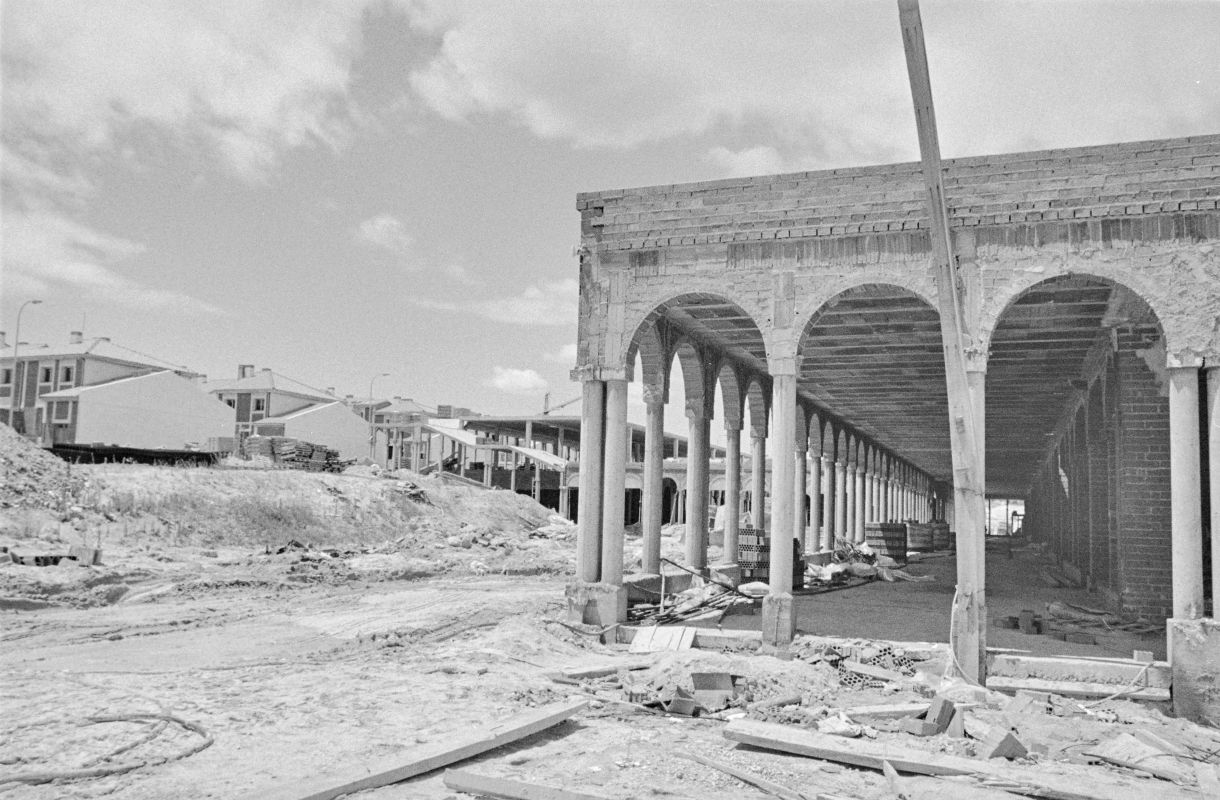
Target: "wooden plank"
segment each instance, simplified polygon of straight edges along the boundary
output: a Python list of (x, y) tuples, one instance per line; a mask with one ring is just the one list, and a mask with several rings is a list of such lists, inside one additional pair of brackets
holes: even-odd
[(882, 762), (887, 761), (900, 772), (934, 775), (972, 775), (982, 771), (978, 762), (964, 758), (932, 754), (892, 743), (860, 739), (848, 740), (835, 736), (793, 727), (749, 720), (734, 720), (723, 729), (725, 738), (753, 746), (877, 770), (882, 770)]
[(583, 667), (569, 667), (562, 670), (564, 677), (577, 680), (604, 677), (618, 674), (619, 670), (632, 671), (646, 669), (653, 665), (651, 661), (637, 660), (618, 663), (612, 663)]
[(1113, 691), (1133, 682), (1135, 686), (1168, 689), (1172, 686), (1172, 673), (1167, 662), (1142, 663), (1131, 660), (1112, 659), (1108, 660), (1062, 657), (1048, 657), (998, 654), (988, 655), (988, 676), (1012, 678), (1031, 678), (1107, 684), (1114, 683)]
[(1165, 688), (1132, 686), (1124, 689), (1123, 685), (1068, 681), (1056, 681), (1032, 678), (1013, 678), (996, 676), (987, 678), (987, 688), (994, 691), (1011, 692), (1025, 690), (1054, 693), (1067, 697), (1086, 698), (1102, 698), (1121, 692), (1120, 698), (1159, 702), (1169, 702), (1171, 698), (1170, 690)]
[(854, 720), (866, 718), (893, 719), (916, 716), (927, 711), (929, 707), (928, 702), (918, 702), (916, 703), (884, 704), (880, 705), (858, 706), (844, 709), (842, 713)]
[(957, 534), (957, 591), (955, 596), (951, 637), (955, 665), (968, 680), (981, 681), (985, 673), (984, 559), (984, 484), (982, 442), (982, 379), (974, 392), (969, 382), (967, 349), (971, 349), (964, 288), (960, 283), (949, 231), (938, 137), (918, 0), (899, 0), (899, 16), (920, 146), (922, 168), (928, 195), (930, 229), (945, 366)]
[(444, 774), (443, 781), (448, 788), (468, 794), (500, 800), (606, 800), (600, 796), (537, 784), (520, 782), (458, 770), (447, 770)]
[(363, 768), (351, 768), (348, 775), (337, 779), (327, 776), (272, 790), (265, 789), (250, 796), (252, 800), (332, 800), (343, 795), (392, 784), (439, 769), (524, 738), (554, 726), (583, 710), (588, 704), (584, 701), (565, 701), (529, 710), (482, 728), (463, 732), (441, 741), (410, 749), (393, 759), (387, 759), (379, 765)]
[(1111, 739), (1089, 749), (1084, 755), (1093, 756), (1112, 764), (1146, 772), (1162, 779), (1182, 784), (1195, 777), (1193, 769), (1179, 761), (1178, 757), (1140, 741), (1129, 733), (1121, 733)]
[(678, 752), (679, 755), (732, 776), (743, 782), (784, 800), (809, 800), (808, 796), (794, 790), (732, 766), (697, 754), (686, 752)]

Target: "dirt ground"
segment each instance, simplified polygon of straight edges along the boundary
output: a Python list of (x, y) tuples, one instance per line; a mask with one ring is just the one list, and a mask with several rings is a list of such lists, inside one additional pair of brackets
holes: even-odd
[[(625, 704), (623, 687), (594, 682), (564, 683), (553, 679), (566, 667), (614, 664), (623, 683), (667, 691), (690, 686), (692, 671), (726, 671), (743, 676), (750, 717), (811, 729), (837, 722), (839, 708), (930, 699), (937, 690), (968, 698), (981, 719), (999, 723), (1006, 698), (942, 680), (943, 663), (932, 657), (901, 681), (859, 686), (825, 659), (826, 641), (800, 638), (789, 659), (745, 649), (628, 654), (626, 644), (603, 644), (595, 631), (563, 623), (564, 591), (573, 557), (572, 530), (524, 497), (440, 484), (414, 476), (329, 475), (115, 466), (64, 471), (47, 462), (39, 479), (0, 501), (0, 544), (19, 553), (62, 551), (69, 544), (103, 544), (102, 566), (0, 564), (0, 794), (15, 798), (253, 798), (350, 774), (423, 745), (485, 728), (489, 721), (572, 696), (590, 700), (587, 710), (550, 730), (461, 764), (472, 771), (581, 791), (603, 797), (747, 798), (767, 795), (682, 756), (694, 752), (806, 793), (861, 799), (1010, 796), (969, 782), (905, 776), (897, 788), (880, 773), (737, 745), (724, 738), (725, 719), (666, 716)], [(1192, 753), (1220, 752), (1220, 736), (1125, 700), (1063, 715), (1026, 715), (1015, 722), (1048, 750), (1007, 767), (1021, 780), (1062, 780), (1088, 798), (1201, 797), (1193, 784), (1179, 786), (1125, 769), (1086, 763), (1082, 750), (1119, 730), (1152, 730), (1195, 747)], [(937, 608), (948, 599), (925, 584), (872, 584), (803, 599), (802, 618), (833, 619), (855, 638), (865, 633), (858, 620), (873, 604), (926, 594)], [(966, 739), (917, 738), (877, 721), (863, 735), (899, 747), (973, 757), (978, 744)], [(380, 798), (457, 798), (436, 773), (362, 794)], [(795, 693), (801, 704), (765, 711), (759, 703)], [(83, 769), (105, 772), (136, 765), (131, 771), (66, 780)], [(12, 470), (11, 453), (0, 451), (0, 466)], [(55, 782), (25, 782), (35, 772)]]

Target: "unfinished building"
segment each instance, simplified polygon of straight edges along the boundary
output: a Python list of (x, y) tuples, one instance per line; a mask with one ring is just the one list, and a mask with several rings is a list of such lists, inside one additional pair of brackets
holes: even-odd
[[(572, 376), (583, 384), (582, 441), (581, 474), (577, 584), (572, 591), (622, 620), (625, 609), (622, 565), (627, 383), (641, 380), (648, 408), (643, 524), (647, 568), (659, 544), (660, 451), (654, 442), (666, 403), (683, 403), (689, 423), (688, 501), (706, 501), (709, 426), (722, 424), (727, 436), (726, 502), (732, 507), (742, 489), (742, 430), (758, 464), (769, 436), (774, 448), (769, 534), (796, 538), (808, 553), (840, 539), (860, 540), (867, 521), (947, 518), (956, 528), (957, 550), (971, 549), (972, 577), (958, 564), (958, 592), (974, 598), (977, 642), (986, 642), (981, 518), (955, 512), (954, 402), (967, 404), (978, 422), (977, 459), (987, 494), (1026, 500), (1025, 528), (1121, 609), (1170, 620), (1170, 640), (1210, 641), (1209, 658), (1220, 658), (1220, 634), (1209, 620), (1220, 579), (1216, 535), (1218, 505), (1220, 461), (1220, 135), (1186, 138), (947, 160), (943, 162), (944, 203), (966, 332), (965, 385), (955, 398), (947, 387), (941, 313), (951, 299), (939, 294), (927, 190), (918, 162), (579, 194), (582, 234), (578, 365)], [(773, 546), (763, 638), (780, 645), (793, 635), (791, 550)], [(687, 562), (705, 569), (707, 534), (699, 514), (688, 514)], [(673, 363), (683, 376), (686, 396), (670, 397), (668, 378)], [(724, 552), (735, 554), (736, 520), (730, 520)], [(723, 418), (712, 420), (717, 390)], [(817, 485), (829, 487), (819, 508)]]

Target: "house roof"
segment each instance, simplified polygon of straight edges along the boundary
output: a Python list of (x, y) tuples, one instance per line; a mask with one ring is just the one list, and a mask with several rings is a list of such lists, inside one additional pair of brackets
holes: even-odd
[[(195, 374), (186, 366), (172, 363), (156, 357), (117, 344), (104, 337), (99, 337), (62, 345), (32, 344), (21, 343), (17, 354), (21, 357), (42, 359), (87, 356), (136, 365), (155, 367), (162, 370), (168, 369)], [(14, 345), (0, 346), (0, 358), (12, 358), (14, 354)]]
[(172, 370), (159, 370), (157, 371), (134, 376), (128, 376), (96, 384), (77, 386), (46, 393), (39, 395), (39, 400), (56, 400), (73, 399), (84, 393), (99, 389), (103, 389), (119, 384), (139, 381), (173, 372)]
[(410, 398), (395, 398), (388, 405), (375, 409), (375, 413), (388, 414), (416, 413), (431, 414), (435, 414), (437, 410), (428, 408)]
[[(255, 426), (267, 423), (275, 424), (293, 420), (338, 405), (347, 408), (345, 404), (340, 401), (336, 400), (335, 401), (326, 403), (318, 403), (281, 415), (264, 418), (255, 422)], [(353, 413), (353, 417), (360, 418)]]
[(263, 369), (248, 377), (233, 379), (218, 379), (208, 381), (205, 387), (207, 391), (212, 393), (229, 392), (276, 392), (314, 399), (331, 401), (335, 400), (334, 396), (321, 390), (275, 372), (269, 369)]

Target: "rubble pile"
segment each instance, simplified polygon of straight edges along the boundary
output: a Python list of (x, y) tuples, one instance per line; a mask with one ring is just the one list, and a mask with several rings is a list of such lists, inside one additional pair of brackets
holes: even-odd
[(46, 509), (64, 511), (72, 506), (82, 485), (81, 479), (72, 473), (70, 466), (61, 459), (21, 436), (7, 425), (0, 424), (0, 508)]

